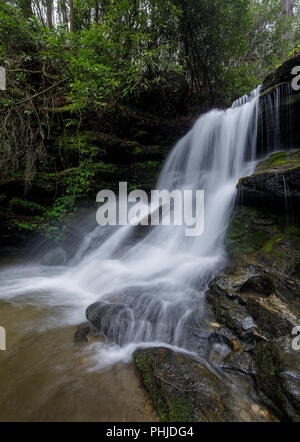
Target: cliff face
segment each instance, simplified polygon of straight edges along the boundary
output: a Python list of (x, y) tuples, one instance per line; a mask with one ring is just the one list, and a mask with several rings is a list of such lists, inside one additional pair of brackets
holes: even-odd
[(291, 73), (295, 66), (300, 66), (300, 54), (299, 54), (289, 59), (284, 63), (280, 66), (278, 68), (275, 72), (270, 73), (264, 81), (262, 89), (262, 93), (269, 91), (273, 88), (281, 84), (291, 83), (295, 76)]
[(254, 174), (249, 177), (242, 178), (238, 185), (238, 200), (242, 203), (249, 205), (260, 206), (268, 206), (276, 211), (287, 211), (294, 215), (299, 214), (300, 202), (300, 149), (285, 151), (276, 153), (272, 155), (265, 161), (259, 164)]
[[(224, 362), (224, 368), (238, 372), (242, 370), (254, 379), (257, 392), (272, 408), (282, 420), (300, 421), (300, 351), (292, 346), (294, 328), (300, 325), (300, 226), (299, 219), (300, 185), (300, 92), (292, 89), (291, 84), (294, 77), (291, 72), (295, 66), (300, 66), (300, 55), (289, 60), (268, 76), (263, 85), (261, 94), (262, 124), (259, 129), (258, 149), (264, 157), (270, 149), (274, 150), (287, 149), (276, 153), (258, 164), (253, 175), (241, 179), (238, 185), (237, 205), (226, 238), (226, 245), (230, 260), (225, 271), (211, 282), (207, 297), (208, 301), (213, 308), (217, 320), (236, 337), (233, 338), (240, 342), (239, 351), (231, 354), (228, 361)], [(266, 130), (264, 112), (267, 106), (273, 110), (274, 119), (273, 123), (278, 135)], [(242, 325), (236, 312), (250, 318), (256, 328), (249, 332)], [(275, 139), (276, 145), (270, 145)]]
[[(203, 330), (193, 329), (192, 334), (198, 337), (201, 356), (221, 369), (222, 377), (226, 373), (236, 380), (241, 395), (245, 394), (242, 385), (244, 381), (253, 398), (257, 394), (255, 404), (247, 403), (247, 414), (239, 403), (239, 413), (230, 408), (230, 391), (223, 395), (224, 385), (213, 385), (203, 376), (200, 381), (191, 364), (199, 370), (203, 365), (194, 361), (187, 355), (181, 356), (181, 366), (170, 350), (155, 349), (139, 350), (133, 357), (156, 408), (162, 419), (185, 420), (187, 408), (190, 420), (266, 420), (270, 421), (278, 419), (285, 421), (300, 421), (300, 352), (295, 345), (295, 328), (300, 325), (300, 226), (299, 219), (300, 185), (300, 93), (291, 89), (293, 67), (300, 64), (300, 55), (289, 60), (265, 80), (262, 89), (261, 106), (263, 119), (266, 107), (273, 109), (274, 117), (279, 123), (277, 131), (281, 136), (276, 138), (274, 133), (266, 132), (265, 120), (259, 128), (258, 150), (265, 159), (259, 163), (253, 175), (241, 179), (238, 185), (237, 202), (225, 241), (228, 254), (228, 263), (224, 271), (210, 282), (206, 295), (207, 329)], [(211, 402), (211, 396), (218, 397), (226, 414), (203, 415), (201, 411)], [(199, 390), (205, 387), (206, 393), (199, 410)], [(280, 151), (268, 157), (267, 152), (274, 149)], [(174, 403), (176, 407), (176, 419), (173, 419)], [(221, 344), (222, 355), (216, 353)], [(273, 139), (278, 144), (272, 145)], [(207, 370), (212, 368), (206, 365)]]
[[(274, 147), (272, 143), (276, 143), (278, 149), (296, 147), (300, 146), (300, 126), (299, 122), (300, 108), (300, 93), (292, 88), (292, 82), (295, 77), (291, 72), (296, 66), (300, 66), (300, 54), (287, 61), (267, 77), (262, 86), (261, 93), (261, 111), (262, 121), (259, 128), (258, 141), (258, 151), (265, 155)], [(266, 115), (265, 111), (267, 107), (273, 114), (273, 133), (266, 119)]]
[[(240, 197), (226, 236), (226, 246), (228, 254), (228, 263), (224, 271), (212, 280), (205, 295), (206, 320), (188, 324), (191, 330), (190, 345), (201, 358), (197, 361), (187, 354), (179, 354), (169, 349), (157, 348), (141, 350), (133, 354), (133, 358), (156, 409), (162, 420), (185, 421), (273, 421), (277, 419), (284, 421), (300, 421), (300, 351), (293, 347), (293, 329), (300, 325), (300, 227), (291, 206), (279, 211), (275, 201), (281, 202), (283, 208), (286, 198), (295, 204), (298, 200), (298, 189), (300, 165), (299, 151), (277, 153), (258, 165), (254, 174), (241, 180), (238, 193), (244, 192), (244, 205)], [(290, 182), (290, 190), (281, 188), (283, 177)], [(231, 389), (226, 380), (228, 375), (236, 387)], [(221, 375), (222, 383), (215, 378), (215, 374)], [(249, 198), (252, 194), (259, 197)]]
[[(300, 227), (298, 222), (300, 161), (299, 151), (281, 152), (272, 156), (258, 165), (254, 174), (241, 180), (238, 191), (240, 198), (227, 234), (226, 243), (230, 261), (225, 271), (211, 282), (207, 297), (208, 301), (212, 306), (217, 319), (224, 327), (229, 329), (240, 343), (239, 352), (231, 355), (229, 363), (225, 368), (237, 371), (242, 370), (253, 377), (258, 393), (266, 396), (267, 401), (282, 419), (300, 421), (300, 352), (292, 348), (292, 330), (300, 324)], [(255, 329), (248, 331), (243, 327), (236, 312), (250, 318)]]

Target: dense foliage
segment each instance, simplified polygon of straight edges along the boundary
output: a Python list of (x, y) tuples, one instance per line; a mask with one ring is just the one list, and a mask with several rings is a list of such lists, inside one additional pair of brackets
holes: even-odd
[[(255, 87), (267, 73), (290, 54), (299, 43), (299, 2), (288, 0), (108, 0), (103, 1), (91, 0), (26, 0), (4, 1), (0, 2), (0, 65), (7, 69), (7, 90), (0, 93), (0, 165), (3, 175), (25, 170), (26, 180), (31, 181), (38, 160), (41, 164), (46, 159), (45, 143), (55, 125), (62, 123), (64, 127), (79, 126), (87, 113), (94, 112), (101, 120), (109, 112), (122, 112), (123, 108), (138, 103), (149, 103), (149, 97), (156, 103), (155, 112), (182, 111), (181, 103), (192, 100), (211, 105), (227, 105), (234, 99)], [(179, 106), (174, 105), (174, 95), (183, 97)]]

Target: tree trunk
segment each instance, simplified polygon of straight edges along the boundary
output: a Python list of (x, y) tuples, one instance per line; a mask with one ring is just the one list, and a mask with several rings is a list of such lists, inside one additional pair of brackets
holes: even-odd
[(72, 0), (69, 1), (70, 15), (70, 32), (75, 32), (75, 16), (74, 5), (74, 1)]
[(289, 40), (291, 36), (291, 31), (289, 28), (289, 21), (290, 19), (293, 15), (293, 6), (294, 1), (292, 0), (283, 0), (283, 12), (282, 14), (284, 18), (287, 28), (283, 36), (283, 37), (285, 40)]
[(99, 4), (97, 0), (95, 2), (95, 15), (94, 19), (95, 23), (99, 24)]
[(283, 0), (283, 15), (289, 18), (293, 15), (293, 0)]
[(60, 16), (64, 25), (68, 25), (68, 16), (67, 9), (66, 0), (59, 0), (59, 2), (58, 4)]
[(53, 26), (53, 0), (47, 0), (46, 8), (47, 22), (47, 26), (50, 28), (54, 27)]

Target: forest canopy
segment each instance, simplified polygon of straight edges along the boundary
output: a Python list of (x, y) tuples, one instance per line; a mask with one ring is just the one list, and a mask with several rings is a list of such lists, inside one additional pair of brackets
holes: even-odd
[[(7, 71), (7, 90), (0, 95), (1, 156), (0, 163), (3, 173), (7, 170), (18, 170), (18, 162), (21, 157), (27, 171), (34, 170), (37, 158), (41, 155), (51, 127), (51, 119), (55, 113), (69, 112), (72, 117), (63, 121), (67, 126), (80, 124), (85, 113), (94, 112), (101, 120), (107, 112), (121, 112), (125, 106), (144, 101), (146, 97), (152, 96), (160, 110), (174, 110), (174, 96), (181, 96), (180, 104), (189, 99), (199, 103), (209, 102), (210, 106), (227, 106), (236, 98), (250, 91), (273, 69), (285, 59), (299, 49), (300, 39), (300, 10), (298, 1), (288, 0), (67, 0), (28, 0), (0, 1), (0, 65)], [(180, 105), (174, 111), (182, 110)]]

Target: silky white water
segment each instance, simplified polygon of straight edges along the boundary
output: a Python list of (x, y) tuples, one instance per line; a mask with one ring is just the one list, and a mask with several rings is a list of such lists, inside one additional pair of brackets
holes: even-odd
[(34, 305), (41, 308), (47, 307), (48, 314), (47, 319), (31, 326), (41, 329), (79, 323), (85, 320), (85, 309), (93, 303), (100, 301), (101, 329), (110, 343), (101, 345), (101, 362), (105, 361), (105, 353), (107, 349), (107, 362), (116, 361), (111, 349), (125, 359), (131, 354), (135, 345), (151, 343), (163, 343), (191, 350), (189, 331), (194, 324), (201, 328), (201, 321), (205, 320), (204, 293), (210, 280), (224, 265), (226, 258), (224, 238), (234, 203), (238, 179), (252, 172), (255, 165), (258, 121), (259, 115), (259, 88), (249, 96), (235, 102), (232, 108), (225, 111), (213, 110), (199, 118), (192, 129), (174, 148), (166, 161), (157, 184), (157, 189), (205, 189), (205, 232), (200, 237), (186, 237), (185, 226), (160, 226), (150, 227), (140, 236), (136, 235), (138, 227), (129, 226), (117, 227), (97, 227), (83, 238), (72, 258), (66, 266), (19, 265), (0, 269), (0, 299), (20, 305)]

